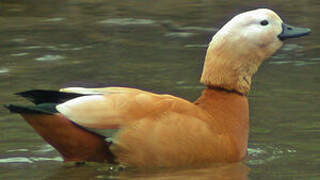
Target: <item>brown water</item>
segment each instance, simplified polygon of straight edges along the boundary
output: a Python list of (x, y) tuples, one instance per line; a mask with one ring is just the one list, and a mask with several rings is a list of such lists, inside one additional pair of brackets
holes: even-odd
[(58, 153), (39, 137), (18, 115), (10, 114), (4, 108), (0, 108), (0, 179), (120, 179), (124, 178), (141, 179), (265, 179), (303, 179), (314, 180), (320, 178), (320, 80), (319, 76), (320, 62), (320, 25), (319, 20), (320, 2), (316, 0), (287, 1), (277, 0), (266, 3), (258, 3), (254, 1), (235, 1), (205, 0), (199, 1), (177, 0), (132, 1), (104, 0), (40, 0), (2, 0), (0, 6), (0, 104), (13, 103), (22, 104), (26, 102), (12, 94), (16, 92), (32, 89), (57, 89), (65, 85), (90, 84), (129, 86), (161, 93), (168, 93), (193, 100), (199, 95), (203, 86), (198, 82), (206, 49), (206, 45), (216, 30), (231, 17), (240, 12), (258, 7), (268, 7), (274, 9), (289, 24), (310, 27), (313, 31), (311, 36), (288, 41), (282, 49), (261, 67), (255, 78), (250, 96), (251, 114), (251, 127), (248, 159), (241, 163), (222, 165), (214, 165), (200, 168), (142, 170), (110, 170), (109, 165), (93, 163), (82, 165), (63, 164)]

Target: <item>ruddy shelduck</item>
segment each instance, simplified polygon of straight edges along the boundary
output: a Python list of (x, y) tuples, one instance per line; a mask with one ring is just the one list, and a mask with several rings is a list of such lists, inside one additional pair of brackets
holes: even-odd
[[(37, 90), (26, 91), (18, 94), (32, 101), (36, 106), (26, 106), (10, 105), (6, 106), (11, 112), (20, 113), (24, 118), (35, 130), (41, 136), (61, 154), (65, 161), (89, 161), (117, 163), (128, 166), (143, 167), (152, 167), (159, 166), (166, 167), (196, 165), (219, 162), (238, 162), (246, 156), (249, 130), (249, 108), (247, 96), (249, 92), (253, 76), (262, 62), (273, 54), (282, 46), (285, 39), (303, 36), (310, 33), (310, 29), (290, 26), (285, 24), (276, 13), (268, 9), (258, 9), (239, 14), (233, 18), (214, 35), (208, 47), (200, 82), (206, 86), (201, 95), (195, 102), (190, 102), (181, 98), (163, 94), (157, 94), (132, 88), (119, 87), (91, 88), (72, 87), (63, 89), (59, 91)], [(107, 137), (97, 133), (91, 129), (116, 129), (115, 133)]]

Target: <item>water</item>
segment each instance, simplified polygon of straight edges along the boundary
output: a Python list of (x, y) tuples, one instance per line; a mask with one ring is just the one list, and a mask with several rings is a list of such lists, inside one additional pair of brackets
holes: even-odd
[(19, 116), (10, 114), (4, 108), (0, 108), (0, 179), (119, 179), (123, 178), (142, 179), (255, 179), (319, 179), (320, 175), (320, 100), (320, 80), (319, 76), (320, 60), (319, 46), (320, 39), (318, 19), (320, 4), (317, 0), (285, 1), (276, 0), (266, 3), (258, 3), (254, 1), (189, 1), (185, 0), (137, 1), (69, 0), (42, 1), (2, 0), (0, 4), (0, 103), (27, 103), (20, 98), (16, 97), (13, 93), (30, 89), (57, 89), (64, 86), (79, 84), (97, 84), (135, 87), (161, 93), (168, 93), (192, 100), (198, 97), (203, 86), (198, 82), (206, 49), (206, 44), (219, 27), (234, 15), (240, 12), (258, 7), (269, 7), (277, 11), (284, 20), (290, 24), (310, 27), (313, 35), (299, 39), (287, 41), (285, 46), (269, 60), (264, 63), (255, 77), (250, 95), (251, 115), (251, 128), (248, 152), (249, 156), (244, 162), (233, 164), (181, 169), (158, 169), (145, 171), (137, 170), (119, 170), (106, 164), (91, 163), (83, 165), (66, 164), (62, 163), (58, 153), (43, 141)]

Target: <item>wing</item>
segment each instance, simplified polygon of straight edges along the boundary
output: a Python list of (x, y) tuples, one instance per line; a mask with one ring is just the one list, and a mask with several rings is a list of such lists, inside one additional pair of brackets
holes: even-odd
[(92, 94), (94, 95), (81, 96), (65, 102), (57, 106), (56, 109), (65, 116), (79, 125), (89, 128), (108, 129), (118, 128), (129, 125), (135, 121), (140, 120), (144, 118), (155, 119), (163, 114), (167, 112), (183, 113), (184, 115), (188, 115), (196, 117), (202, 116), (206, 113), (197, 106), (190, 102), (180, 98), (169, 95), (160, 95), (132, 88), (114, 87), (110, 87), (106, 88), (98, 88), (94, 89), (80, 88), (72, 88), (62, 89), (63, 92), (70, 92), (84, 94)]

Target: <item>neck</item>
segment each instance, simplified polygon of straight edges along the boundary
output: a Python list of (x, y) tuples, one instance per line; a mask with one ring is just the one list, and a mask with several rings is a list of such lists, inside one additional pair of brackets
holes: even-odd
[(233, 90), (242, 94), (248, 94), (250, 90), (251, 84), (251, 80), (253, 75), (257, 70), (264, 58), (263, 59), (264, 54), (259, 54), (258, 51), (254, 51), (246, 52), (244, 49), (240, 52), (233, 52), (240, 48), (232, 47), (235, 45), (225, 45), (229, 43), (215, 44), (211, 43), (207, 51), (203, 71), (201, 78), (201, 83), (211, 87), (219, 87), (228, 90)]
[(222, 87), (211, 86), (207, 86), (207, 89), (210, 90), (224, 92), (229, 93), (233, 93), (237, 94), (241, 96), (245, 96), (245, 94), (242, 94), (242, 93), (235, 90), (226, 89)]

